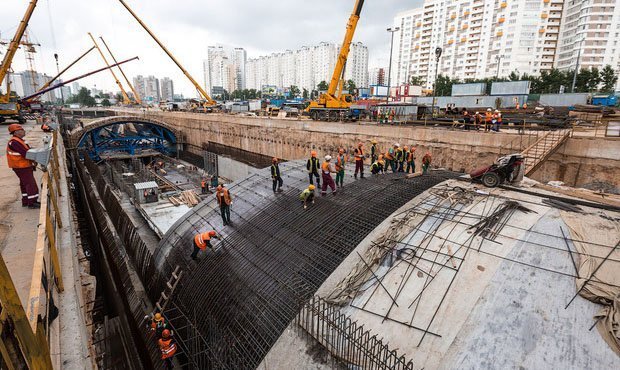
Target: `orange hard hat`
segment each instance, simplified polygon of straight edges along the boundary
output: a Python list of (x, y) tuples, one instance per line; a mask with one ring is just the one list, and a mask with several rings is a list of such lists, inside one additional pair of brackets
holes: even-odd
[(9, 132), (10, 134), (14, 133), (14, 132), (19, 130), (23, 130), (23, 126), (22, 128), (21, 124), (10, 124), (8, 127)]
[(312, 185), (309, 185), (308, 189), (312, 191), (316, 189), (316, 187), (315, 186), (311, 184)]
[(343, 154), (344, 153), (344, 149), (342, 148), (340, 148), (339, 151), (340, 154)]
[(163, 318), (161, 314), (160, 313), (156, 313), (154, 316), (154, 320), (158, 322), (163, 320)]
[(165, 338), (169, 338), (170, 336), (170, 330), (166, 329), (165, 328), (162, 332), (162, 337)]
[(312, 152), (311, 150), (311, 155), (312, 157), (316, 157), (317, 156), (317, 152), (313, 150)]
[(209, 236), (214, 237), (212, 236), (216, 236), (216, 232), (212, 230), (213, 231), (210, 231), (208, 232)]

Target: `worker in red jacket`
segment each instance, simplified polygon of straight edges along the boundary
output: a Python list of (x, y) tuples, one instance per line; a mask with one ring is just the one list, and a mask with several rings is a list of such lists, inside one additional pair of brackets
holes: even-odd
[(210, 231), (196, 234), (194, 237), (194, 248), (191, 257), (193, 260), (197, 260), (197, 255), (200, 250), (206, 250), (207, 246), (213, 248), (210, 242), (211, 238), (219, 239), (216, 232), (213, 230)]
[(161, 352), (161, 357), (163, 362), (166, 369), (170, 369), (174, 368), (172, 360), (177, 350), (176, 344), (169, 329), (164, 329), (162, 335), (158, 342), (158, 345)]
[(7, 145), (6, 151), (7, 155), (8, 167), (12, 169), (19, 178), (22, 197), (22, 206), (33, 209), (40, 208), (38, 189), (36, 181), (34, 177), (34, 171), (36, 167), (36, 163), (26, 158), (26, 154), (31, 147), (23, 140), (26, 134), (24, 128), (19, 124), (12, 124), (8, 126), (9, 132), (12, 136)]

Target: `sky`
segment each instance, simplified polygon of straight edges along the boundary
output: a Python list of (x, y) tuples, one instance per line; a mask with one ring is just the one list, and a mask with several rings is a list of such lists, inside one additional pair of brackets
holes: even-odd
[[(314, 45), (322, 41), (341, 43), (344, 35), (346, 24), (354, 5), (354, 0), (173, 0), (125, 0), (129, 5), (199, 83), (203, 81), (202, 63), (208, 46), (219, 44), (245, 48), (250, 58), (290, 49), (294, 50), (306, 45)], [(195, 97), (195, 89), (182, 73), (126, 10), (118, 0), (39, 0), (29, 25), (30, 41), (41, 44), (35, 58), (35, 70), (55, 76), (56, 68), (53, 53), (59, 53), (60, 70), (93, 46), (87, 32), (91, 32), (100, 44), (98, 37), (102, 35), (118, 61), (137, 56), (140, 60), (127, 63), (122, 67), (129, 78), (138, 74), (172, 78), (175, 84), (175, 93), (182, 93), (187, 97)], [(354, 39), (369, 47), (370, 67), (387, 66), (389, 57), (389, 34), (385, 29), (391, 26), (396, 13), (419, 6), (423, 0), (366, 0)], [(10, 41), (27, 8), (29, 0), (1, 0), (3, 4), (0, 14), (0, 41)], [(64, 74), (63, 78), (68, 79), (104, 66), (102, 59), (95, 50)], [(80, 81), (80, 85), (111, 91), (118, 91), (110, 73), (106, 71)], [(16, 54), (13, 64), (14, 71), (23, 71), (27, 66), (24, 54), (21, 50)], [(3, 58), (6, 47), (0, 46)]]

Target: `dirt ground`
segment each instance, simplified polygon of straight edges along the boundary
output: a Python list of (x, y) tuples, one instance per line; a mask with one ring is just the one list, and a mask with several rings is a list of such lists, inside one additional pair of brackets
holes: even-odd
[[(8, 168), (6, 157), (6, 146), (10, 136), (8, 132), (8, 123), (3, 123), (0, 127), (0, 145), (2, 149), (0, 153), (0, 207), (0, 250), (11, 275), (24, 307), (29, 294), (32, 276), (32, 270), (37, 234), (37, 229), (39, 218), (39, 210), (22, 207), (20, 200), (21, 194), (18, 178), (12, 170)], [(33, 147), (39, 147), (45, 134), (34, 121), (30, 121), (23, 127), (27, 130), (25, 140)], [(42, 171), (36, 171), (35, 177), (39, 186), (42, 175)]]

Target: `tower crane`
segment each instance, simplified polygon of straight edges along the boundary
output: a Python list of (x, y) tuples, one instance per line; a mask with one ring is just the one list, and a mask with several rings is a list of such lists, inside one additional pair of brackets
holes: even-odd
[(359, 20), (364, 2), (364, 0), (356, 0), (353, 11), (348, 21), (345, 35), (332, 76), (329, 86), (327, 91), (319, 96), (318, 100), (312, 101), (306, 110), (310, 115), (313, 120), (322, 120), (337, 121), (343, 112), (349, 119), (351, 115), (351, 107), (354, 97), (350, 94), (342, 94), (342, 83), (352, 40)]
[(127, 4), (124, 0), (119, 0), (119, 1), (145, 30), (163, 50), (171, 59), (190, 81), (199, 93), (204, 101), (202, 106), (206, 109), (210, 109), (218, 107), (218, 103), (210, 97), (207, 93), (189, 73), (172, 54), (154, 34), (136, 14)]
[(8, 119), (15, 119), (21, 123), (25, 122), (24, 118), (20, 116), (20, 106), (18, 102), (11, 99), (11, 89), (8, 74), (10, 70), (13, 59), (36, 6), (38, 1), (36, 0), (31, 0), (25, 14), (20, 23), (13, 38), (10, 43), (7, 51), (0, 65), (0, 86), (6, 78), (6, 90), (4, 94), (0, 93), (0, 123)]

